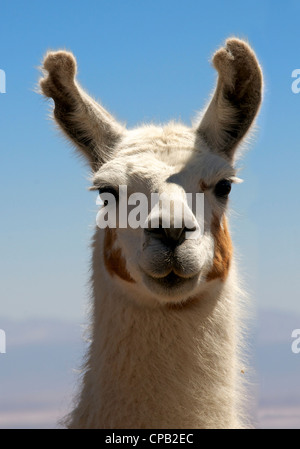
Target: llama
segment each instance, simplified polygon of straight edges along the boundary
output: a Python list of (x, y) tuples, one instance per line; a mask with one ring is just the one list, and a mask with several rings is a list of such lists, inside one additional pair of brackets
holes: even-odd
[(243, 346), (241, 342), (244, 324), (241, 312), (241, 297), (226, 213), (231, 185), (239, 181), (236, 175), (236, 150), (251, 129), (261, 104), (263, 84), (262, 72), (254, 52), (247, 42), (231, 37), (213, 56), (213, 65), (218, 73), (217, 85), (208, 105), (192, 127), (173, 122), (163, 125), (146, 125), (133, 129), (126, 129), (82, 89), (75, 79), (77, 63), (72, 53), (64, 51), (48, 52), (43, 61), (43, 77), (40, 81), (42, 93), (54, 100), (54, 118), (63, 131), (89, 163), (92, 173), (92, 190), (99, 190), (100, 196), (109, 193), (118, 201), (119, 185), (126, 185), (129, 193), (142, 192), (149, 198), (153, 192), (174, 195), (179, 204), (186, 206), (186, 192), (204, 193), (204, 229), (199, 237), (192, 239), (186, 238), (187, 226), (175, 227), (172, 212), (170, 226), (127, 228), (96, 228), (93, 240), (91, 287), (92, 293), (91, 340), (83, 371), (80, 392), (66, 423), (67, 428), (146, 429), (179, 428), (244, 428), (249, 426), (244, 408), (245, 390), (243, 375)]

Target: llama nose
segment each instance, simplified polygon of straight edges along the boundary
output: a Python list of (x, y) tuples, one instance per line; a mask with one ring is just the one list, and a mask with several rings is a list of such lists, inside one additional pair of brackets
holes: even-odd
[(182, 227), (175, 227), (173, 226), (163, 227), (162, 223), (160, 222), (158, 227), (148, 228), (145, 229), (145, 233), (149, 236), (160, 240), (166, 245), (170, 247), (174, 247), (183, 243), (186, 239), (185, 235), (187, 231), (195, 231), (195, 228), (190, 229), (183, 225)]

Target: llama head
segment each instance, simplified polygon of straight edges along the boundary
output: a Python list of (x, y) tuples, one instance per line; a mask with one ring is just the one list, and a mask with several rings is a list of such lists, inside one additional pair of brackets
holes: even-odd
[[(93, 173), (93, 189), (99, 190), (107, 215), (117, 212), (114, 220), (97, 233), (102, 242), (103, 265), (108, 276), (138, 292), (140, 300), (149, 299), (155, 303), (183, 302), (195, 296), (212, 283), (219, 285), (227, 279), (232, 257), (232, 247), (225, 216), (231, 184), (238, 181), (234, 164), (235, 150), (249, 130), (259, 109), (262, 93), (262, 73), (254, 53), (247, 43), (236, 39), (228, 39), (225, 46), (214, 54), (213, 63), (218, 73), (218, 82), (210, 103), (196, 125), (191, 128), (171, 122), (165, 126), (144, 126), (136, 129), (128, 130), (117, 122), (110, 114), (84, 92), (75, 80), (76, 62), (72, 54), (64, 51), (47, 53), (44, 62), (44, 68), (48, 73), (40, 83), (44, 95), (54, 98), (54, 114), (56, 121), (89, 162)], [(127, 219), (124, 224), (124, 213)]]

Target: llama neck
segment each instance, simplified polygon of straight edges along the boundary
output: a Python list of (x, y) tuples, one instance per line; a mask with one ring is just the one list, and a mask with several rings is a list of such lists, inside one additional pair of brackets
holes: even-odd
[(230, 294), (232, 286), (225, 283), (221, 292), (216, 295), (211, 292), (180, 308), (161, 307), (153, 309), (141, 307), (115, 282), (103, 289), (103, 281), (94, 281), (95, 308), (92, 341), (84, 381), (83, 391), (77, 408), (74, 412), (72, 427), (131, 428), (190, 428), (239, 427), (236, 392), (237, 376), (241, 368), (237, 363), (234, 319), (235, 313), (234, 298)]

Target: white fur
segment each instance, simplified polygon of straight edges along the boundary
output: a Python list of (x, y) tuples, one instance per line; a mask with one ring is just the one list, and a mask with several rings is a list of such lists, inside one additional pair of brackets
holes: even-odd
[[(214, 55), (214, 64), (219, 73), (219, 80), (212, 100), (198, 125), (191, 128), (173, 122), (163, 126), (145, 126), (128, 131), (120, 125), (79, 87), (75, 80), (76, 66), (75, 58), (68, 52), (52, 52), (45, 55), (44, 68), (49, 74), (40, 82), (44, 95), (54, 98), (56, 121), (91, 164), (93, 189), (126, 185), (129, 193), (143, 192), (149, 200), (152, 192), (173, 194), (181, 202), (185, 201), (184, 192), (205, 194), (204, 233), (195, 240), (184, 240), (171, 249), (163, 231), (159, 238), (154, 234), (143, 229), (116, 229), (109, 246), (103, 229), (97, 229), (94, 235), (91, 284), (92, 293), (91, 342), (83, 369), (82, 384), (73, 410), (65, 421), (69, 428), (240, 428), (248, 426), (244, 410), (245, 395), (242, 384), (244, 362), (242, 358), (244, 320), (241, 313), (242, 295), (238, 286), (234, 261), (231, 255), (231, 246), (224, 220), (227, 203), (215, 196), (214, 189), (219, 180), (239, 181), (233, 164), (235, 149), (250, 128), (260, 106), (262, 83), (262, 75), (253, 51), (246, 43), (232, 38)], [(126, 275), (122, 277), (107, 261), (108, 257), (115, 258)], [(170, 274), (172, 282), (165, 283)]]

